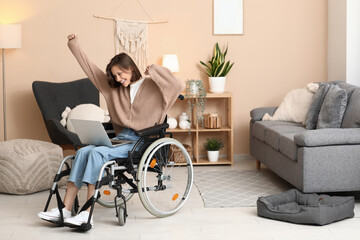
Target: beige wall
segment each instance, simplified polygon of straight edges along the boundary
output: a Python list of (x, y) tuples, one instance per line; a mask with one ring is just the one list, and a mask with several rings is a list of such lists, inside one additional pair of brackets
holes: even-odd
[[(327, 81), (327, 0), (244, 0), (244, 35), (232, 36), (212, 36), (212, 0), (141, 0), (144, 6), (154, 19), (168, 18), (168, 23), (149, 26), (150, 61), (159, 64), (164, 53), (178, 53), (181, 71), (178, 75), (181, 79), (203, 79), (207, 85), (207, 79), (199, 64), (199, 60), (206, 60), (210, 57), (214, 43), (218, 42), (222, 45), (229, 45), (228, 59), (236, 63), (228, 76), (226, 89), (234, 93), (234, 154), (245, 154), (249, 152), (248, 147), (249, 130), (248, 126), (249, 112), (254, 107), (278, 105), (290, 89), (304, 87), (306, 83), (313, 81)], [(135, 1), (101, 0), (63, 0), (59, 1), (39, 0), (0, 0), (0, 23), (21, 23), (23, 38), (21, 50), (6, 50), (7, 108), (8, 139), (25, 138), (48, 140), (47, 133), (39, 110), (32, 93), (31, 85), (34, 80), (64, 82), (84, 77), (84, 74), (66, 47), (66, 36), (70, 33), (76, 33), (80, 36), (83, 47), (91, 59), (103, 69), (114, 53), (113, 34), (113, 21), (92, 18), (92, 14), (96, 14), (136, 19), (147, 19), (146, 15)]]
[(327, 57), (328, 65), (327, 73), (328, 81), (332, 81), (341, 80), (346, 81), (346, 50), (347, 52), (346, 43), (346, 31), (347, 27), (346, 20), (346, 15), (347, 1), (329, 0), (328, 3), (328, 40)]

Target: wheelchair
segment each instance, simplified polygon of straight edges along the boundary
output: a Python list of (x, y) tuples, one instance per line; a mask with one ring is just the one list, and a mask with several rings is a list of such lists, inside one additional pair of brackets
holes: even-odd
[[(77, 228), (84, 231), (88, 231), (92, 227), (90, 223), (94, 208), (96, 202), (105, 207), (114, 207), (119, 225), (122, 226), (126, 224), (127, 210), (126, 202), (136, 193), (138, 193), (142, 204), (148, 212), (157, 217), (165, 217), (173, 215), (180, 210), (187, 200), (191, 191), (193, 183), (193, 167), (191, 158), (183, 145), (175, 139), (172, 138), (172, 133), (166, 131), (169, 125), (164, 123), (135, 132), (140, 138), (135, 144), (131, 151), (128, 152), (128, 157), (116, 159), (106, 162), (102, 167), (99, 173), (97, 181), (95, 185), (95, 193), (84, 205), (79, 212), (78, 196), (75, 200), (72, 211), (73, 215), (90, 207), (90, 212), (88, 221), (80, 226), (75, 226), (69, 225), (69, 227)], [(56, 196), (58, 208), (62, 209), (64, 205), (58, 190), (58, 183), (62, 177), (69, 175), (71, 170), (69, 162), (76, 156), (72, 155), (64, 158), (60, 165), (45, 206), (44, 211), (47, 211), (48, 207), (53, 196)], [(55, 224), (64, 225), (62, 211), (60, 211), (61, 216), (60, 221)]]

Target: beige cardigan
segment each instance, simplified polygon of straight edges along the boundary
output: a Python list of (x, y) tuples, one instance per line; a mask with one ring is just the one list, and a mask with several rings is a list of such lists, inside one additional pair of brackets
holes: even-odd
[(68, 45), (84, 72), (105, 98), (112, 123), (116, 132), (119, 133), (123, 127), (130, 128), (136, 130), (143, 129), (163, 122), (165, 118), (167, 110), (172, 106), (181, 92), (185, 87), (185, 83), (181, 80), (177, 78), (166, 68), (155, 65), (150, 65), (149, 72), (150, 78), (146, 78), (139, 89), (132, 104), (130, 100), (130, 87), (111, 88), (108, 83), (106, 74), (90, 61), (86, 55), (81, 49), (77, 38), (69, 41)]

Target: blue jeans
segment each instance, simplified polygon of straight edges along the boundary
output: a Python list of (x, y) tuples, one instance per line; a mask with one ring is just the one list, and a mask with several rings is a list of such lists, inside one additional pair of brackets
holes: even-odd
[(103, 164), (113, 159), (120, 158), (128, 158), (128, 151), (131, 151), (136, 142), (140, 137), (136, 136), (134, 130), (125, 128), (116, 138), (119, 139), (123, 139), (135, 141), (132, 143), (126, 144), (115, 147), (98, 146), (90, 145), (82, 148), (77, 151), (74, 159), (72, 163), (72, 167), (70, 175), (68, 181), (74, 182), (75, 186), (79, 189), (82, 187), (83, 183), (87, 183), (95, 185), (99, 175), (101, 168)]

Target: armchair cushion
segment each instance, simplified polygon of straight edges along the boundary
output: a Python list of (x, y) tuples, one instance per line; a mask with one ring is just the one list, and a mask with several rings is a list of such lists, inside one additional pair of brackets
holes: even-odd
[(52, 142), (61, 145), (69, 145), (84, 146), (81, 142), (77, 135), (77, 134), (74, 133), (69, 131), (62, 125), (58, 119), (49, 119), (51, 120), (46, 120), (45, 123), (47, 130)]

